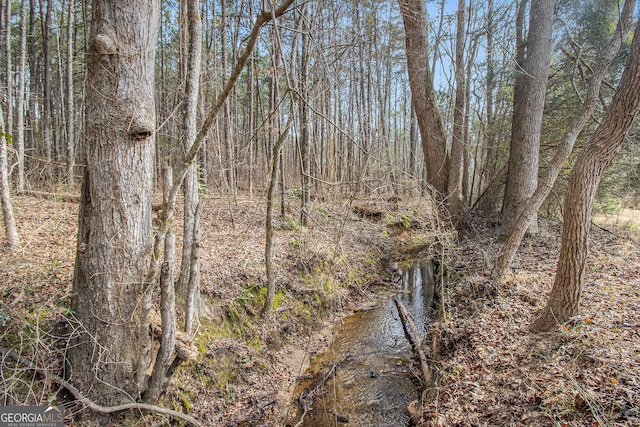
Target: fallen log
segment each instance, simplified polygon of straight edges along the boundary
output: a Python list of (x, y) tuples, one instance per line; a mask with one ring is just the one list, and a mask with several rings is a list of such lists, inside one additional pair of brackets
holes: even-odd
[[(412, 317), (404, 305), (396, 298), (393, 299), (398, 309), (399, 315), (409, 341), (413, 346), (417, 354), (421, 366), (421, 370), (424, 378), (424, 384), (426, 388), (433, 380), (433, 374), (428, 364), (426, 356), (422, 348), (417, 328)], [(415, 338), (412, 338), (412, 333)]]

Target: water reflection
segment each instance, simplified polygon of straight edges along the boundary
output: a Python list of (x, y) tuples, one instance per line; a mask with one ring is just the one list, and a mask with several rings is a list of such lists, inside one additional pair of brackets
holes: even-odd
[[(337, 330), (335, 340), (327, 352), (315, 358), (307, 372), (311, 376), (318, 372), (324, 372), (328, 378), (324, 385), (325, 394), (311, 403), (300, 426), (400, 426), (408, 424), (409, 418), (406, 409), (409, 402), (419, 397), (419, 389), (414, 382), (409, 369), (411, 351), (391, 295), (377, 308), (368, 312), (358, 313), (345, 319), (343, 326)], [(430, 315), (433, 297), (433, 266), (430, 260), (399, 266), (398, 273), (402, 282), (400, 295), (395, 295), (407, 308), (418, 326), (426, 324)], [(324, 381), (316, 379), (301, 383), (296, 391), (296, 395), (307, 393)], [(300, 421), (301, 413), (287, 425), (295, 425)]]

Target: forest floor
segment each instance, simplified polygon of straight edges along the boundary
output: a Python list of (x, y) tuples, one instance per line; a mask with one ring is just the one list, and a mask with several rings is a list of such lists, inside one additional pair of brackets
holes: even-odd
[(426, 346), (437, 361), (434, 365), (438, 380), (431, 392), (435, 399), (425, 400), (423, 421), (425, 426), (639, 426), (640, 419), (640, 211), (625, 211), (625, 216), (596, 215), (597, 226), (592, 227), (590, 254), (587, 264), (585, 286), (582, 294), (580, 315), (550, 334), (530, 334), (526, 328), (544, 304), (553, 283), (560, 242), (561, 226), (556, 223), (542, 222), (541, 233), (524, 239), (510, 276), (499, 285), (489, 279), (491, 266), (501, 246), (497, 241), (497, 228), (490, 219), (477, 216), (467, 222), (467, 232), (459, 241), (450, 273), (451, 282), (446, 299), (446, 320), (433, 326), (432, 336), (437, 338)]
[[(276, 220), (274, 255), (278, 287), (272, 315), (264, 321), (258, 316), (265, 298), (264, 249), (264, 202), (254, 199), (206, 198), (202, 220), (202, 293), (206, 308), (196, 343), (201, 356), (197, 362), (183, 365), (172, 379), (159, 404), (191, 414), (208, 426), (281, 425), (292, 408), (291, 391), (313, 355), (327, 347), (333, 326), (356, 308), (375, 300), (377, 290), (386, 287), (384, 265), (398, 258), (426, 256), (442, 249), (436, 242), (449, 238), (446, 230), (431, 216), (424, 200), (384, 200), (313, 204), (310, 227), (301, 227), (297, 220), (299, 202), (293, 193), (287, 203), (287, 217)], [(433, 326), (437, 347), (428, 346), (437, 376), (436, 399), (425, 401), (425, 424), (444, 426), (521, 425), (532, 426), (571, 426), (640, 425), (640, 225), (632, 223), (606, 224), (610, 232), (594, 227), (580, 317), (552, 334), (534, 336), (526, 332), (527, 324), (542, 306), (552, 283), (559, 244), (559, 225), (542, 221), (541, 233), (525, 240), (511, 274), (504, 283), (495, 284), (487, 277), (500, 245), (490, 218), (475, 216), (469, 220), (456, 245), (448, 250), (450, 284), (445, 296), (447, 319)], [(0, 346), (13, 348), (53, 373), (62, 374), (64, 345), (58, 333), (71, 313), (69, 304), (75, 252), (77, 202), (20, 196), (13, 199), (23, 245), (16, 253), (0, 253)], [(23, 371), (11, 371), (3, 368), (1, 381), (4, 404), (36, 404), (65, 403), (68, 415), (82, 409), (78, 403), (68, 402), (56, 384), (37, 380)], [(148, 415), (143, 425), (168, 425), (168, 420)]]
[[(375, 301), (377, 291), (389, 286), (384, 268), (394, 257), (419, 256), (430, 251), (439, 235), (445, 235), (432, 220), (423, 200), (400, 203), (396, 200), (315, 202), (310, 213), (310, 227), (299, 225), (299, 200), (296, 194), (289, 194), (286, 201), (286, 217), (275, 217), (274, 262), (278, 288), (272, 313), (266, 320), (259, 317), (266, 295), (264, 251), (265, 237), (265, 205), (263, 199), (206, 197), (201, 222), (201, 283), (203, 306), (201, 323), (195, 343), (200, 353), (199, 361), (181, 366), (158, 404), (191, 414), (208, 426), (254, 425), (260, 423), (278, 425), (291, 409), (291, 393), (298, 377), (302, 375), (312, 356), (328, 345), (334, 325), (355, 309)], [(77, 224), (78, 203), (71, 197), (15, 196), (14, 207), (22, 244), (18, 251), (0, 254), (0, 347), (10, 348), (52, 373), (62, 375), (64, 367), (65, 329), (73, 315), (70, 305)], [(24, 404), (39, 405), (59, 402), (66, 406), (68, 415), (84, 410), (81, 405), (68, 401), (68, 397), (55, 383), (38, 381), (22, 369), (10, 370), (4, 365), (0, 381), (4, 404)], [(147, 416), (145, 426), (164, 422), (160, 416)], [(128, 425), (134, 421), (122, 420), (121, 425)], [(182, 239), (178, 236), (178, 254)]]

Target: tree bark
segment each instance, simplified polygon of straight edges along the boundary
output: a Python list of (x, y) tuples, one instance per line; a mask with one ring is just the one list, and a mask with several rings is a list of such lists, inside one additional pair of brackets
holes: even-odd
[[(43, 80), (42, 95), (43, 99), (42, 122), (43, 135), (46, 164), (44, 168), (46, 177), (50, 179), (53, 175), (52, 170), (53, 151), (52, 146), (52, 116), (51, 107), (52, 103), (51, 74), (51, 28), (52, 0), (40, 0), (40, 6), (41, 28), (43, 40)], [(42, 7), (46, 1), (46, 10)]]
[(16, 136), (15, 140), (16, 146), (16, 150), (21, 158), (19, 162), (19, 167), (22, 166), (22, 170), (18, 172), (19, 176), (18, 181), (24, 183), (24, 164), (25, 142), (24, 109), (25, 101), (25, 83), (26, 63), (27, 15), (27, 5), (26, 0), (23, 0), (21, 5), (20, 18), (20, 53), (18, 71), (18, 92), (16, 98)]
[(152, 292), (151, 283), (145, 280), (152, 247), (151, 204), (152, 200), (155, 117), (154, 82), (155, 57), (160, 11), (160, 1), (96, 0), (93, 5), (93, 20), (87, 60), (86, 141), (86, 169), (79, 215), (78, 238), (73, 286), (72, 308), (81, 326), (75, 344), (69, 347), (70, 378), (80, 389), (85, 390), (100, 404), (113, 405), (137, 400), (145, 389), (149, 350), (149, 312)]
[[(529, 30), (526, 42), (519, 41), (519, 60), (522, 52), (526, 52), (523, 62), (519, 61), (514, 91), (514, 105), (510, 154), (502, 216), (502, 232), (506, 234), (510, 233), (518, 217), (537, 186), (540, 138), (546, 94), (546, 83), (549, 72), (552, 47), (552, 27), (554, 12), (554, 0), (532, 0), (529, 21)], [(530, 229), (537, 232), (537, 222), (534, 217), (531, 222)]]
[(595, 66), (589, 82), (585, 99), (581, 111), (573, 120), (564, 135), (560, 145), (548, 167), (546, 172), (540, 183), (522, 211), (506, 241), (496, 262), (492, 275), (494, 279), (501, 279), (509, 269), (524, 236), (529, 226), (531, 220), (553, 188), (555, 182), (571, 152), (576, 141), (581, 132), (591, 119), (592, 114), (596, 107), (602, 81), (610, 65), (617, 55), (627, 34), (631, 27), (633, 10), (636, 2), (635, 0), (626, 0), (623, 7), (617, 27), (610, 41), (599, 55), (600, 62)]
[(415, 109), (421, 136), (427, 172), (427, 180), (439, 194), (439, 197), (444, 197), (448, 189), (448, 162), (446, 154), (446, 139), (442, 120), (433, 84), (432, 74), (429, 68), (427, 24), (426, 6), (424, 0), (398, 0), (404, 24), (408, 75), (413, 105)]
[[(487, 0), (487, 6), (486, 29), (486, 59), (485, 102), (485, 131), (483, 140), (486, 151), (484, 164), (485, 165), (478, 180), (479, 186), (478, 193), (482, 194), (482, 182), (489, 183), (481, 200), (479, 206), (483, 211), (496, 212), (499, 210), (499, 189), (497, 185), (493, 185), (498, 171), (498, 146), (494, 108), (495, 73), (494, 64), (494, 54), (493, 41), (494, 35), (493, 0)], [(473, 184), (471, 190), (473, 193)]]
[(578, 313), (581, 292), (584, 282), (593, 205), (597, 190), (604, 173), (620, 150), (625, 138), (637, 115), (640, 108), (640, 20), (636, 25), (630, 53), (618, 87), (602, 121), (578, 157), (570, 176), (564, 204), (563, 226), (561, 247), (554, 284), (547, 303), (540, 316), (533, 321), (529, 329), (534, 332), (551, 331), (558, 323), (562, 324)]
[(74, 33), (73, 26), (75, 19), (75, 0), (68, 0), (67, 43), (66, 81), (67, 111), (67, 127), (66, 131), (67, 145), (67, 169), (66, 174), (68, 187), (73, 187), (75, 180), (74, 172), (75, 158), (75, 122), (74, 91), (73, 66), (74, 57), (73, 53), (74, 47)]
[[(13, 133), (13, 86), (12, 60), (11, 37), (11, 1), (7, 1), (5, 13), (5, 59), (7, 112), (7, 118), (5, 124), (3, 125), (4, 133), (11, 136)], [(18, 173), (16, 185), (18, 191), (24, 190), (24, 148), (16, 145), (18, 161)]]
[(300, 221), (301, 225), (305, 227), (308, 225), (310, 204), (311, 178), (311, 148), (309, 107), (307, 104), (309, 98), (308, 79), (309, 73), (308, 68), (310, 52), (310, 25), (308, 21), (311, 17), (310, 8), (304, 7), (304, 13), (300, 16), (301, 38), (300, 68), (298, 80), (300, 97), (298, 97), (300, 120), (301, 182), (301, 204)]
[[(164, 258), (160, 275), (160, 294), (161, 328), (160, 346), (157, 353), (148, 387), (144, 394), (145, 401), (153, 402), (160, 396), (174, 352), (176, 329), (176, 308), (173, 274), (175, 259), (175, 234), (172, 227), (168, 230), (165, 243)], [(163, 206), (167, 201), (170, 190), (173, 185), (173, 178), (171, 166), (164, 169), (163, 190)]]
[(265, 243), (265, 261), (267, 281), (267, 293), (265, 303), (260, 316), (265, 317), (270, 313), (274, 302), (276, 287), (275, 278), (273, 268), (273, 208), (274, 197), (281, 154), (281, 149), (287, 135), (292, 122), (293, 115), (291, 115), (288, 122), (285, 127), (281, 132), (273, 148), (273, 155), (270, 163), (272, 166), (267, 195), (266, 226), (265, 230), (266, 234)]
[(20, 244), (19, 235), (18, 235), (10, 192), (10, 186), (8, 176), (8, 166), (7, 143), (4, 126), (4, 118), (1, 106), (0, 109), (0, 193), (5, 233), (6, 246), (11, 250), (15, 249)]
[[(187, 11), (188, 43), (186, 59), (187, 63), (186, 72), (185, 104), (183, 128), (184, 132), (184, 154), (188, 153), (194, 143), (197, 132), (197, 122), (199, 87), (202, 51), (202, 25), (198, 0), (187, 0)], [(181, 267), (177, 287), (178, 294), (183, 301), (186, 299), (191, 270), (195, 216), (199, 201), (197, 167), (197, 162), (193, 161), (188, 167), (184, 182), (184, 214), (183, 245)], [(199, 281), (195, 285), (200, 286)]]
[(463, 207), (462, 190), (462, 184), (464, 160), (464, 140), (465, 81), (464, 56), (465, 40), (465, 0), (458, 0), (457, 25), (455, 56), (455, 80), (456, 84), (455, 95), (453, 129), (453, 138), (452, 136), (448, 186), (447, 197), (447, 208), (454, 224), (458, 222)]

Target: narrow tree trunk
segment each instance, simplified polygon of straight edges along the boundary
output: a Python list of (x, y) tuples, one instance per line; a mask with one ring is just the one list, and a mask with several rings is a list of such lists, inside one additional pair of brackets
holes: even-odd
[(565, 133), (560, 145), (548, 167), (546, 173), (517, 220), (503, 247), (494, 267), (492, 276), (497, 279), (502, 278), (509, 269), (524, 236), (529, 226), (531, 220), (551, 191), (557, 178), (570, 155), (576, 140), (584, 128), (588, 124), (595, 109), (599, 94), (601, 83), (610, 65), (620, 49), (625, 38), (632, 24), (632, 15), (636, 0), (626, 0), (615, 32), (610, 41), (599, 55), (600, 62), (595, 66), (588, 85), (586, 97), (580, 113), (575, 117)]
[(74, 33), (73, 26), (75, 19), (75, 0), (68, 0), (67, 44), (66, 81), (67, 121), (66, 138), (67, 136), (67, 169), (66, 174), (68, 187), (73, 187), (75, 180), (74, 172), (75, 158), (75, 122), (74, 91), (73, 66), (74, 57), (73, 53), (74, 47)]
[(472, 192), (471, 177), (475, 173), (471, 171), (470, 150), (470, 123), (471, 93), (471, 84), (473, 65), (476, 59), (477, 49), (479, 38), (479, 33), (474, 38), (467, 58), (465, 92), (465, 108), (464, 117), (463, 156), (464, 162), (463, 167), (462, 190), (462, 197), (464, 206), (469, 206), (471, 203)]
[(185, 314), (185, 331), (190, 337), (194, 337), (199, 323), (200, 296), (200, 219), (202, 202), (199, 202), (195, 209), (192, 242), (191, 261), (189, 265), (189, 280), (187, 288), (187, 292)]
[(455, 79), (456, 83), (452, 142), (451, 147), (450, 163), (447, 197), (447, 207), (452, 219), (453, 223), (457, 223), (459, 219), (463, 206), (462, 193), (462, 171), (464, 164), (464, 135), (465, 81), (464, 57), (465, 31), (465, 0), (458, 0), (457, 24), (455, 60)]
[(591, 227), (592, 209), (598, 187), (605, 172), (622, 147), (624, 140), (640, 109), (640, 21), (636, 26), (630, 53), (619, 85), (604, 118), (578, 157), (570, 176), (564, 204), (562, 241), (555, 279), (547, 304), (539, 317), (532, 322), (530, 330), (536, 332), (552, 330), (559, 322), (561, 324), (578, 314), (581, 291), (584, 283), (585, 269), (588, 255), (589, 233)]
[[(160, 396), (174, 352), (176, 327), (175, 310), (176, 305), (173, 275), (175, 259), (175, 234), (171, 225), (170, 225), (165, 242), (164, 261), (161, 268), (160, 279), (160, 302), (162, 333), (160, 340), (160, 346), (158, 350), (148, 388), (144, 396), (146, 402), (153, 402)], [(173, 185), (172, 168), (167, 166), (164, 170), (163, 197), (163, 207), (167, 205), (169, 193)]]
[[(71, 368), (68, 376), (78, 388), (85, 391), (96, 402), (103, 405), (119, 404), (139, 399), (146, 386), (146, 371), (149, 366), (149, 312), (152, 294), (149, 282), (145, 281), (153, 242), (151, 204), (152, 200), (155, 117), (154, 84), (155, 54), (160, 12), (160, 1), (96, 0), (93, 5), (93, 22), (87, 58), (86, 143), (86, 169), (79, 215), (78, 239), (72, 297), (72, 308), (81, 326), (77, 330), (79, 334), (67, 353)], [(105, 425), (109, 420), (99, 419)]]
[[(27, 25), (27, 1), (23, 0), (21, 4), (20, 23), (20, 52), (18, 72), (18, 92), (16, 98), (16, 137), (15, 141), (16, 145), (16, 152), (21, 153), (23, 170), (17, 174), (24, 176), (25, 131), (24, 133), (25, 89), (26, 59)], [(24, 183), (24, 178), (21, 179)]]
[[(197, 115), (202, 49), (202, 24), (200, 15), (199, 4), (198, 0), (187, 0), (187, 19), (188, 35), (185, 99), (184, 121), (183, 125), (184, 133), (184, 154), (188, 153), (194, 143), (197, 132)], [(193, 161), (189, 166), (185, 177), (183, 190), (184, 196), (184, 213), (183, 246), (181, 268), (177, 288), (178, 293), (182, 300), (187, 297), (187, 289), (189, 284), (192, 259), (192, 251), (195, 244), (193, 241), (196, 211), (199, 201), (197, 167), (197, 162)], [(193, 285), (199, 287), (199, 283)]]
[(10, 186), (8, 176), (8, 168), (7, 141), (5, 135), (4, 122), (4, 118), (1, 106), (0, 107), (0, 193), (5, 233), (6, 246), (11, 250), (15, 249), (20, 243), (19, 236), (17, 230), (10, 193)]
[[(43, 0), (40, 3), (41, 28), (43, 40), (43, 109), (42, 113), (43, 117), (43, 126), (44, 152), (46, 160), (45, 171), (45, 175), (49, 180), (53, 176), (52, 171), (53, 167), (52, 163), (53, 157), (52, 117), (51, 106), (52, 102), (51, 75), (51, 26), (52, 0)], [(46, 1), (46, 9), (43, 9), (43, 4)]]
[[(550, 67), (552, 44), (552, 27), (554, 12), (554, 0), (532, 0), (529, 23), (529, 30), (525, 46), (519, 46), (519, 50), (526, 50), (526, 56), (517, 72), (514, 94), (514, 105), (509, 163), (502, 216), (502, 233), (507, 234), (511, 232), (515, 223), (537, 186), (540, 138), (546, 94), (546, 83)], [(537, 220), (532, 217), (530, 231), (537, 231)]]
[[(7, 135), (13, 135), (13, 100), (14, 96), (13, 91), (12, 53), (11, 44), (11, 1), (7, 1), (6, 7), (5, 26), (5, 61), (6, 83), (6, 98), (7, 112), (6, 127), (3, 126)], [(18, 161), (18, 173), (16, 186), (19, 192), (24, 190), (24, 147), (16, 146)]]
[(271, 161), (272, 168), (270, 178), (267, 194), (266, 224), (265, 229), (266, 233), (265, 242), (265, 259), (267, 282), (267, 293), (265, 303), (261, 313), (262, 317), (267, 316), (272, 308), (275, 296), (276, 286), (273, 265), (273, 205), (277, 178), (281, 154), (281, 150), (292, 122), (292, 114), (287, 124), (280, 134), (273, 148), (273, 157)]
[(301, 47), (299, 81), (299, 91), (301, 95), (298, 99), (300, 112), (300, 140), (301, 162), (301, 181), (302, 185), (301, 204), (300, 221), (301, 225), (306, 227), (308, 225), (311, 184), (311, 153), (310, 126), (309, 107), (307, 104), (309, 98), (308, 83), (308, 70), (310, 43), (310, 26), (307, 19), (311, 19), (311, 14), (307, 6), (305, 12), (300, 18), (301, 22), (301, 36), (302, 38)]
[[(233, 131), (231, 125), (231, 114), (228, 100), (223, 107), (223, 133), (225, 156), (225, 176), (228, 189), (230, 195), (236, 195), (235, 172), (235, 164), (233, 138)], [(226, 24), (227, 20), (226, 7), (226, 0), (221, 0), (221, 47), (222, 69), (225, 75), (227, 72), (227, 49)]]

